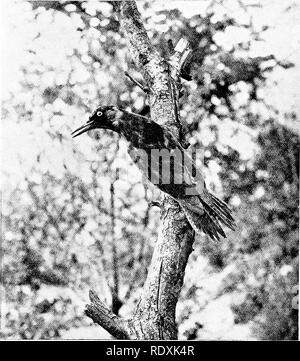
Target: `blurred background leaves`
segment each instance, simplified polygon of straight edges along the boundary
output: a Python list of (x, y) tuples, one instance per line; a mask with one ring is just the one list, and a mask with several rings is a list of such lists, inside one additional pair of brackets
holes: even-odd
[[(145, 184), (127, 155), (125, 141), (108, 131), (94, 132), (81, 139), (71, 140), (70, 133), (100, 104), (114, 104), (148, 116), (149, 107), (142, 91), (124, 76), (124, 70), (141, 80), (141, 75), (132, 62), (111, 3), (96, 1), (51, 1), (11, 2), (2, 5), (6, 34), (5, 50), (2, 61), (4, 65), (2, 114), (3, 132), (3, 242), (2, 281), (3, 285), (1, 337), (29, 339), (68, 338), (110, 338), (100, 327), (91, 326), (83, 311), (88, 299), (88, 289), (94, 288), (116, 313), (129, 316), (133, 310), (145, 279), (159, 223), (159, 209), (150, 203), (159, 199), (159, 194), (150, 184)], [(297, 85), (299, 40), (293, 27), (300, 7), (293, 1), (258, 2), (209, 0), (201, 2), (137, 2), (153, 45), (166, 57), (169, 39), (175, 44), (182, 37), (186, 37), (192, 46), (191, 65), (184, 70), (191, 75), (191, 81), (183, 81), (183, 94), (180, 111), (189, 143), (205, 149), (205, 173), (210, 189), (229, 203), (235, 212), (238, 228), (236, 232), (228, 232), (228, 238), (215, 245), (203, 236), (197, 238), (189, 263), (177, 311), (180, 339), (297, 339), (298, 311), (292, 307), (298, 278), (298, 223), (299, 147)]]

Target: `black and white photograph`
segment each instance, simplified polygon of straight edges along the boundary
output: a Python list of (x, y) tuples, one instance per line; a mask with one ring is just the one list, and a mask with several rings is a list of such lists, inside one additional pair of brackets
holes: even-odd
[(49, 1), (1, 0), (1, 184), (0, 333), (0, 341), (105, 341), (105, 347), (98, 349), (105, 356), (136, 358), (148, 356), (192, 356), (199, 359), (199, 341), (299, 341), (299, 230), (300, 2), (296, 0), (225, 0)]

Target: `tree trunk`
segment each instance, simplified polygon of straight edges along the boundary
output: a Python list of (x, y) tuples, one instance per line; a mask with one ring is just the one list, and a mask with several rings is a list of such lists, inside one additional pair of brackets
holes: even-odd
[[(161, 339), (177, 339), (177, 328), (175, 320), (175, 311), (184, 276), (186, 265), (191, 252), (194, 239), (194, 233), (177, 202), (165, 195), (161, 208), (161, 224), (149, 270), (142, 294), (132, 318), (128, 320), (122, 319), (111, 312), (102, 302), (94, 292), (90, 292), (91, 303), (86, 308), (86, 314), (118, 339), (150, 339), (154, 340)], [(112, 2), (118, 15), (122, 30), (128, 41), (131, 54), (135, 62), (143, 74), (145, 82), (149, 90), (148, 94), (152, 120), (167, 127), (180, 141), (181, 127), (178, 104), (180, 83), (180, 73), (182, 65), (189, 51), (187, 42), (182, 40), (176, 45), (174, 53), (168, 61), (162, 58), (151, 44), (144, 27), (135, 2), (131, 1)]]

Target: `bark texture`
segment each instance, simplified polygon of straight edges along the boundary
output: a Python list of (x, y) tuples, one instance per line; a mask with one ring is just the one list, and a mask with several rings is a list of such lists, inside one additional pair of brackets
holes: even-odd
[[(150, 339), (154, 340), (163, 339), (177, 339), (177, 328), (175, 320), (176, 305), (183, 282), (186, 265), (191, 252), (194, 239), (194, 233), (185, 217), (183, 212), (177, 203), (169, 197), (165, 196), (161, 208), (161, 223), (146, 281), (143, 288), (142, 294), (131, 320), (124, 320), (112, 313), (99, 299), (92, 291), (90, 295), (91, 304), (87, 306), (86, 314), (118, 339), (128, 338), (133, 339)], [(187, 41), (181, 40), (177, 45), (173, 54), (169, 60), (163, 59), (157, 51), (151, 44), (144, 27), (135, 2), (131, 1), (114, 2), (114, 7), (117, 12), (121, 28), (128, 41), (130, 51), (134, 61), (140, 69), (149, 90), (148, 94), (151, 113), (151, 117), (155, 122), (168, 127), (180, 141), (181, 127), (178, 103), (179, 96), (181, 67), (189, 51)]]

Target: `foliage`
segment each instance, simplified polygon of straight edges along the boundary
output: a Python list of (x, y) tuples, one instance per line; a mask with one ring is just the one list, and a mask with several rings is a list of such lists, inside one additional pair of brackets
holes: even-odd
[[(17, 88), (10, 91), (3, 103), (2, 111), (5, 127), (21, 137), (17, 159), (3, 165), (6, 171), (3, 216), (5, 231), (3, 245), (4, 252), (3, 279), (6, 291), (3, 337), (16, 338), (61, 338), (67, 330), (89, 325), (82, 312), (89, 288), (95, 288), (116, 311), (126, 315), (137, 301), (140, 288), (145, 278), (159, 221), (159, 211), (150, 204), (158, 195), (151, 185), (145, 185), (126, 155), (126, 143), (111, 133), (103, 131), (89, 135), (79, 141), (70, 139), (70, 132), (99, 104), (116, 104), (147, 116), (149, 109), (144, 93), (123, 76), (125, 70), (138, 78), (138, 73), (131, 61), (111, 4), (102, 2), (35, 2), (15, 4), (13, 10), (17, 22), (18, 10), (29, 36), (17, 76)], [(191, 257), (178, 309), (183, 338), (193, 339), (204, 337), (206, 326), (201, 313), (210, 302), (229, 296), (235, 324), (252, 323), (255, 336), (264, 339), (293, 339), (297, 337), (297, 312), (291, 306), (293, 295), (291, 290), (298, 281), (298, 174), (299, 138), (293, 129), (297, 114), (282, 114), (267, 104), (262, 94), (267, 87), (269, 74), (279, 69), (289, 71), (293, 64), (277, 60), (274, 55), (250, 56), (251, 46), (260, 40), (267, 28), (254, 28), (247, 8), (241, 8), (249, 22), (241, 22), (227, 11), (220, 15), (218, 1), (211, 1), (206, 10), (186, 17), (177, 9), (158, 9), (150, 2), (139, 3), (152, 43), (167, 57), (169, 39), (174, 43), (182, 37), (187, 37), (193, 50), (186, 70), (186, 79), (183, 85), (180, 112), (185, 125), (187, 142), (205, 149), (205, 172), (209, 187), (234, 207), (238, 225), (237, 232), (228, 232), (228, 238), (219, 244), (212, 244), (202, 237), (196, 240), (195, 250)], [(245, 34), (229, 45), (219, 40), (230, 31)], [(198, 276), (200, 272), (212, 284), (204, 286)], [(202, 290), (214, 288), (209, 295)]]

